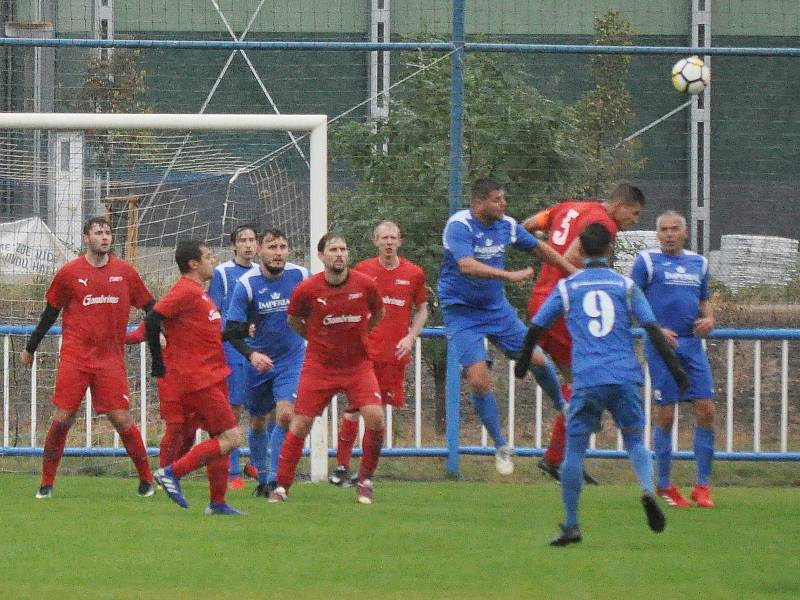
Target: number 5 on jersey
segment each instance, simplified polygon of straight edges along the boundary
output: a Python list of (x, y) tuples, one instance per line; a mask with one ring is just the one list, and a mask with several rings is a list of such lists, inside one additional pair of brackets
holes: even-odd
[(571, 225), (572, 221), (580, 214), (576, 209), (569, 209), (567, 213), (562, 220), (558, 230), (553, 232), (550, 238), (551, 243), (555, 245), (562, 246), (566, 243)]

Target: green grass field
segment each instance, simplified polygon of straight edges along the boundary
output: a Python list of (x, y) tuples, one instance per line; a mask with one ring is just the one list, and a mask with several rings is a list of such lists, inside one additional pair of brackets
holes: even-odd
[(561, 517), (559, 488), (553, 485), (446, 482), (437, 483), (379, 482), (374, 506), (355, 504), (353, 490), (298, 483), (288, 504), (271, 505), (244, 492), (229, 493), (230, 503), (251, 513), (246, 517), (204, 517), (207, 490), (202, 479), (184, 483), (192, 507), (184, 511), (167, 500), (163, 492), (145, 500), (135, 496), (135, 479), (69, 476), (58, 478), (55, 498), (43, 502), (32, 499), (39, 482), (34, 475), (1, 474), (0, 479), (0, 548), (0, 598), (421, 598), (659, 598), (799, 598), (800, 489), (716, 488), (717, 510), (669, 510), (666, 532), (655, 535), (647, 529), (635, 486), (605, 486), (585, 489), (582, 501), (583, 544), (561, 549), (547, 547)]

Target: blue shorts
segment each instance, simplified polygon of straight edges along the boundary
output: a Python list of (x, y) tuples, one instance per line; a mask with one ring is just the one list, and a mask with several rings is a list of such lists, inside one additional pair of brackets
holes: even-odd
[(643, 408), (639, 392), (639, 386), (635, 384), (606, 384), (574, 390), (569, 405), (566, 429), (568, 435), (585, 435), (601, 431), (601, 418), (604, 410), (608, 410), (611, 414), (617, 427), (622, 430), (629, 431), (642, 431), (645, 423)]
[(675, 404), (679, 402), (709, 399), (713, 398), (713, 380), (707, 355), (702, 346), (702, 339), (695, 337), (679, 337), (676, 352), (678, 357), (690, 380), (690, 388), (686, 394), (681, 395), (673, 378), (658, 352), (648, 341), (645, 345), (645, 356), (647, 361), (652, 384), (653, 396), (655, 403), (661, 405)]
[(258, 373), (259, 377), (256, 379), (252, 377), (247, 396), (246, 407), (251, 416), (264, 416), (273, 410), (276, 406), (277, 401), (287, 401), (294, 403), (297, 397), (297, 392), (300, 376), (300, 368), (293, 366), (289, 368), (274, 368), (268, 372), (274, 375), (266, 380)]
[(488, 338), (490, 342), (512, 359), (518, 354), (522, 348), (527, 329), (511, 305), (507, 303), (499, 309), (479, 309), (458, 305), (446, 306), (442, 309), (446, 335), (449, 343), (448, 352), (454, 352), (460, 366), (464, 369), (479, 361), (489, 362), (490, 358), (484, 343), (484, 338)]

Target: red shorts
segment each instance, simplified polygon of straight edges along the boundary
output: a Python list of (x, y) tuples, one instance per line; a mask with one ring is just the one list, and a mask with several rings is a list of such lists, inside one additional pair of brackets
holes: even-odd
[[(378, 383), (383, 405), (390, 405), (397, 408), (401, 408), (405, 405), (404, 398), (404, 389), (406, 364), (373, 362), (373, 368)], [(345, 410), (347, 412), (356, 412), (358, 409), (349, 403)]]
[(156, 379), (159, 399), (159, 413), (162, 420), (168, 424), (181, 424), (185, 422), (183, 407), (180, 402), (180, 398), (174, 387), (170, 378), (168, 376)]
[[(571, 337), (567, 328), (566, 323), (563, 317), (559, 317), (543, 335), (539, 340), (539, 345), (553, 360), (558, 366), (569, 367), (571, 364), (571, 354), (572, 348)], [(547, 295), (542, 295), (533, 293), (528, 308), (528, 314), (532, 318), (547, 298)]]
[(343, 375), (335, 372), (304, 368), (301, 374), (294, 410), (295, 414), (313, 417), (320, 416), (335, 394), (344, 393), (348, 399), (348, 407), (355, 411), (366, 405), (381, 405), (382, 401), (379, 386), (374, 371), (371, 366), (355, 371), (351, 371)]
[(129, 410), (129, 390), (126, 371), (123, 363), (111, 364), (89, 370), (83, 370), (72, 364), (65, 364), (61, 362), (58, 367), (55, 387), (52, 403), (57, 407), (72, 412), (77, 411), (80, 407), (87, 388), (91, 390), (92, 407), (97, 414), (103, 414), (120, 409)]
[(198, 427), (206, 431), (213, 436), (237, 427), (237, 422), (228, 399), (227, 381), (223, 379), (218, 382), (202, 389), (183, 393), (180, 398), (180, 403), (183, 410), (183, 416), (187, 423), (193, 416)]

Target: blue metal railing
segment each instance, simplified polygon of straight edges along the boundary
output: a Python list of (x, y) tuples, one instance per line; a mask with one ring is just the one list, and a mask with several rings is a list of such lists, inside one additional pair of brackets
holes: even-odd
[[(790, 450), (788, 442), (788, 345), (790, 340), (800, 340), (800, 329), (724, 329), (715, 329), (708, 339), (728, 340), (727, 355), (728, 387), (724, 403), (725, 427), (725, 444), (720, 445), (715, 457), (720, 460), (743, 461), (800, 461), (800, 450)], [(485, 445), (461, 445), (460, 417), (461, 379), (458, 365), (448, 361), (447, 387), (450, 391), (446, 409), (446, 446), (424, 446), (418, 429), (415, 447), (392, 447), (391, 443), (382, 452), (383, 456), (410, 457), (446, 457), (448, 473), (456, 477), (460, 472), (459, 458), (465, 455), (492, 455), (495, 448)], [(733, 367), (733, 345), (735, 340), (752, 341), (754, 350), (753, 377), (754, 384), (752, 450), (733, 449), (733, 420), (734, 392), (732, 383)], [(765, 451), (760, 448), (761, 410), (761, 343), (766, 340), (782, 340), (780, 379), (780, 451)], [(8, 446), (9, 408), (11, 400), (10, 370), (23, 368), (13, 365), (10, 349), (10, 336), (24, 336), (32, 333), (33, 327), (25, 325), (0, 325), (0, 335), (3, 341), (3, 444), (0, 448), (0, 456), (40, 456), (43, 450), (34, 443), (23, 447)], [(125, 450), (119, 447), (93, 447), (87, 433), (87, 448), (67, 448), (66, 456), (124, 456)], [(621, 458), (626, 456), (620, 445), (616, 448), (591, 448), (587, 455), (596, 458)], [(515, 454), (526, 457), (543, 455), (544, 449), (539, 445), (516, 447)], [(421, 386), (415, 386), (415, 415), (417, 424), (421, 423), (422, 403)], [(425, 339), (445, 337), (443, 329), (438, 327), (427, 327), (421, 334)], [(417, 341), (415, 379), (421, 377), (421, 342)], [(676, 449), (675, 459), (693, 460), (693, 452)], [(54, 326), (47, 335), (54, 336), (61, 334), (60, 328)], [(540, 406), (536, 418), (537, 429), (542, 430)], [(336, 416), (334, 412), (329, 427), (336, 429)], [(152, 455), (157, 455), (159, 449), (152, 447), (147, 450)], [(140, 352), (140, 371), (144, 364), (144, 352)], [(142, 405), (141, 416), (145, 419), (146, 407)], [(334, 456), (336, 450), (330, 447), (328, 454)], [(645, 397), (649, 396), (649, 382), (645, 390)], [(642, 335), (642, 330), (633, 330), (638, 335)]]

